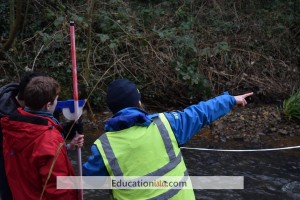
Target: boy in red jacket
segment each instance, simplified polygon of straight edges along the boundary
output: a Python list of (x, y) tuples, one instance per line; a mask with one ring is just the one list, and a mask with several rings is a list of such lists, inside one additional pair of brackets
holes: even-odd
[[(50, 199), (62, 199), (66, 200), (76, 199), (76, 190), (60, 190), (56, 189), (56, 176), (74, 176), (74, 171), (68, 158), (66, 150), (67, 150), (63, 137), (61, 133), (62, 129), (53, 115), (60, 89), (58, 82), (49, 77), (44, 77), (40, 76), (32, 79), (26, 87), (24, 95), (25, 106), (24, 109), (18, 108), (16, 112), (8, 117), (1, 118), (1, 123), (3, 134), (3, 147), (5, 164), (5, 168), (9, 184), (13, 195), (13, 199), (23, 200)], [(69, 145), (70, 148), (73, 148), (75, 144), (79, 146), (83, 146), (83, 137), (79, 137), (76, 141)]]

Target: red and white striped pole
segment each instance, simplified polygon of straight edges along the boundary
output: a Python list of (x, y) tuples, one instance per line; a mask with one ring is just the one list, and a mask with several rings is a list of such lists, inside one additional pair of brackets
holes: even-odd
[[(73, 88), (74, 107), (75, 123), (77, 122), (80, 116), (79, 115), (78, 93), (77, 71), (76, 56), (75, 36), (75, 29), (74, 22), (72, 21), (70, 21), (70, 32), (71, 46), (71, 50), (72, 68)], [(78, 175), (81, 176), (82, 176), (82, 165), (81, 152), (81, 148), (78, 147), (77, 149), (78, 169)], [(83, 200), (83, 191), (81, 188), (79, 191), (79, 200)], [(82, 181), (81, 184), (82, 186)]]

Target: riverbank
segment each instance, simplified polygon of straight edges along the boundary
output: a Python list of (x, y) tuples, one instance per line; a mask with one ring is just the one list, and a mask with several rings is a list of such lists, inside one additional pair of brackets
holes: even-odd
[(211, 125), (201, 130), (195, 137), (198, 137), (199, 141), (203, 141), (199, 145), (203, 147), (215, 146), (219, 146), (231, 148), (238, 147), (255, 148), (272, 148), (290, 146), (296, 146), (300, 145), (300, 124), (294, 121), (289, 121), (281, 114), (280, 109), (277, 105), (250, 105), (244, 108), (235, 108), (227, 115), (216, 121)]

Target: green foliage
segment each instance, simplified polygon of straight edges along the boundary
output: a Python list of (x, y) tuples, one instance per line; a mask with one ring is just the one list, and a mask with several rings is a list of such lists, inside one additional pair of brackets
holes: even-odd
[(202, 74), (198, 72), (197, 67), (198, 63), (199, 64), (197, 60), (193, 60), (189, 63), (184, 63), (184, 61), (183, 60), (179, 61), (179, 60), (171, 63), (171, 67), (172, 65), (176, 72), (176, 73), (179, 77), (181, 79), (184, 81), (184, 85), (188, 88), (188, 93), (190, 100), (195, 99), (195, 97), (201, 96), (202, 99), (205, 99), (209, 97), (211, 92), (211, 87), (207, 80)]
[(300, 91), (298, 91), (293, 94), (283, 102), (283, 112), (288, 119), (295, 119), (300, 120)]
[[(36, 1), (22, 4), (28, 9), (24, 16), (24, 25), (17, 38), (15, 48), (6, 53), (8, 62), (0, 71), (12, 76), (34, 66), (34, 70), (41, 70), (58, 79), (63, 86), (63, 98), (71, 98), (71, 68), (69, 30), (68, 23), (71, 19), (75, 21), (78, 76), (79, 84), (86, 97), (92, 90), (91, 101), (93, 106), (101, 107), (104, 103), (106, 87), (109, 82), (116, 78), (129, 78), (138, 84), (142, 93), (156, 94), (158, 99), (163, 100), (166, 105), (172, 100), (176, 103), (185, 98), (195, 101), (211, 96), (211, 92), (218, 94), (226, 90), (230, 90), (236, 93), (240, 90), (251, 90), (255, 88), (267, 95), (280, 93), (281, 97), (289, 92), (291, 85), (297, 83), (299, 72), (300, 37), (299, 32), (300, 11), (299, 2), (282, 0), (251, 1), (241, 0), (198, 1), (192, 0), (181, 1), (175, 0), (164, 1), (154, 0), (141, 1), (137, 0), (129, 1), (118, 0), (100, 1), (95, 1), (93, 12), (89, 12), (89, 1), (79, 0), (66, 2), (56, 1)], [(9, 31), (4, 28), (9, 26), (8, 17), (4, 17), (3, 22), (0, 26), (2, 43), (7, 39)], [(0, 15), (9, 17), (8, 3), (0, 3)]]

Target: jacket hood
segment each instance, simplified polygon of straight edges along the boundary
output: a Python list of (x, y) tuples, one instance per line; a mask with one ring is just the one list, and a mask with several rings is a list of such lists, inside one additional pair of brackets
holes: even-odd
[(13, 111), (15, 111), (18, 106), (19, 106), (16, 100), (15, 101), (15, 97), (18, 93), (18, 86), (20, 86), (16, 83), (10, 83), (0, 88), (0, 117), (6, 116), (10, 115)]
[(47, 117), (38, 116), (27, 112), (18, 107), (18, 112), (16, 112), (9, 117), (5, 117), (1, 119), (2, 132), (3, 132), (5, 143), (14, 148), (14, 151), (22, 151), (26, 147), (31, 144), (37, 142), (45, 135), (44, 133), (55, 128), (59, 131), (61, 131), (61, 127), (57, 124), (51, 119)]
[(118, 112), (111, 118), (105, 123), (105, 131), (118, 131), (129, 128), (133, 126), (149, 126), (152, 121), (151, 119), (151, 115), (150, 115), (142, 110), (134, 107), (129, 107)]

